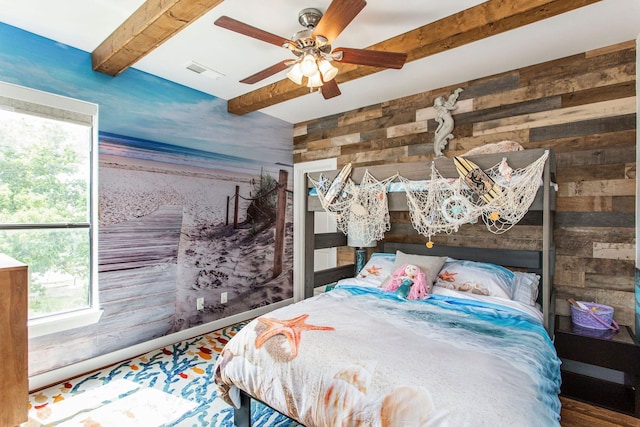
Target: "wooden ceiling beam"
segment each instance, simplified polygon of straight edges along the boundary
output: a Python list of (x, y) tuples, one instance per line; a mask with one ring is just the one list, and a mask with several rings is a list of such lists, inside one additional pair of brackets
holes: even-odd
[[(407, 62), (417, 60), (545, 19), (601, 1), (602, 0), (490, 0), (483, 3), (369, 47), (368, 49), (401, 52), (406, 52), (408, 56)], [(310, 89), (295, 84), (287, 78), (232, 99), (228, 101), (228, 112), (240, 115), (255, 111), (308, 94)], [(339, 84), (385, 70), (381, 68), (334, 63), (340, 70), (335, 80)]]
[(148, 0), (92, 52), (92, 69), (112, 76), (118, 75), (184, 28), (221, 3), (224, 0)]

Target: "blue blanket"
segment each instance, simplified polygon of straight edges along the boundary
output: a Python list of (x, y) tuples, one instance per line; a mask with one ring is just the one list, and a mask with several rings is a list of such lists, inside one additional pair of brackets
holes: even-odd
[(223, 396), (233, 404), (235, 393), (240, 388), (307, 426), (349, 425), (360, 426), (559, 426), (560, 361), (544, 328), (538, 321), (516, 310), (495, 304), (435, 295), (423, 301), (403, 300), (374, 288), (343, 285), (329, 292), (274, 311), (252, 321), (228, 343), (217, 365), (216, 381)]

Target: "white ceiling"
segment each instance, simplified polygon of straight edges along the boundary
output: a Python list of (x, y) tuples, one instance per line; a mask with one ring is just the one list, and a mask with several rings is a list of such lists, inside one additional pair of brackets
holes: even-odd
[[(408, 63), (400, 70), (389, 70), (341, 84), (341, 96), (325, 101), (318, 92), (260, 110), (292, 124), (474, 79), (634, 39), (640, 34), (640, 0), (603, 0), (598, 3), (449, 51)], [(302, 28), (297, 21), (298, 11), (309, 6), (325, 11), (331, 0), (226, 0), (134, 65), (138, 69), (224, 99), (230, 99), (284, 78), (285, 71), (253, 85), (238, 83), (245, 77), (292, 56), (287, 50), (218, 27), (212, 24), (219, 16), (226, 15), (287, 39)], [(91, 52), (145, 1), (142, 0), (0, 0), (0, 21), (80, 49)], [(333, 47), (364, 48), (483, 2), (478, 0), (368, 0), (367, 5), (334, 42)], [(193, 61), (222, 73), (224, 77), (214, 80), (185, 69)]]

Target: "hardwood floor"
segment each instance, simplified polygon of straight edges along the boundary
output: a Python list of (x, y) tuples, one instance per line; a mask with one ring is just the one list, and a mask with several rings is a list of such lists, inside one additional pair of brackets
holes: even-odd
[(619, 426), (626, 427), (640, 427), (640, 419), (584, 403), (561, 396), (562, 407), (561, 416), (561, 427), (615, 427)]

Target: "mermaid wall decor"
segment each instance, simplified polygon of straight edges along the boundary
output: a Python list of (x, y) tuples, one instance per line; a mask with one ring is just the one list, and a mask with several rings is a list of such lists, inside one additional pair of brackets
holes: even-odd
[(436, 116), (435, 120), (438, 122), (438, 126), (435, 132), (434, 143), (434, 151), (437, 157), (443, 156), (442, 150), (446, 147), (450, 139), (454, 137), (452, 133), (454, 126), (454, 121), (451, 115), (451, 111), (457, 109), (456, 103), (459, 95), (463, 90), (462, 88), (456, 88), (446, 100), (443, 96), (437, 97), (434, 101), (434, 108), (436, 112)]

